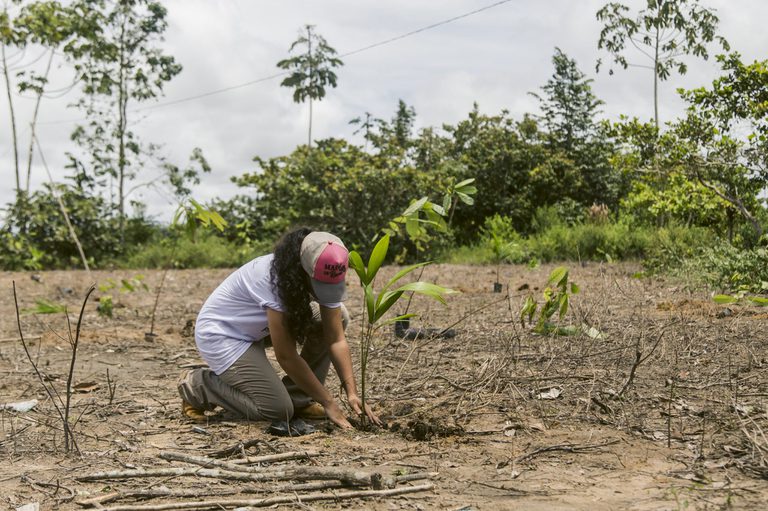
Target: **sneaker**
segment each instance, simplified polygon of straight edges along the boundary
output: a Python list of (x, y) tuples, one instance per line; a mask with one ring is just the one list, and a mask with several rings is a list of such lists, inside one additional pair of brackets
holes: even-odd
[(189, 403), (182, 399), (182, 415), (196, 422), (204, 422), (208, 420), (208, 418), (205, 414), (204, 410), (195, 407)]
[(313, 402), (307, 406), (300, 408), (296, 409), (294, 415), (297, 417), (308, 419), (322, 419), (326, 418), (324, 407), (320, 403)]

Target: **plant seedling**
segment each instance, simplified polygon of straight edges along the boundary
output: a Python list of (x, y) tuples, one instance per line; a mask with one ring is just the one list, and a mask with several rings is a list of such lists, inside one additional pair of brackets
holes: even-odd
[[(371, 254), (366, 265), (361, 256), (356, 250), (349, 253), (349, 265), (356, 273), (363, 288), (366, 320), (362, 326), (360, 351), (361, 373), (361, 400), (365, 411), (367, 371), (369, 356), (374, 334), (380, 327), (402, 320), (411, 318), (415, 314), (403, 314), (382, 322), (382, 318), (401, 297), (406, 292), (421, 294), (435, 299), (445, 305), (445, 295), (457, 292), (456, 291), (431, 283), (419, 281), (398, 285), (399, 280), (414, 270), (425, 266), (430, 263), (424, 262), (408, 266), (400, 270), (383, 286), (379, 292), (374, 291), (374, 282), (378, 272), (386, 257), (388, 251), (390, 236), (387, 234), (378, 241)], [(366, 424), (366, 417), (364, 412), (360, 419)]]
[(601, 334), (596, 328), (585, 325), (578, 327), (564, 327), (556, 325), (551, 321), (556, 313), (560, 321), (568, 311), (571, 296), (580, 293), (580, 288), (575, 282), (569, 282), (569, 270), (564, 267), (557, 267), (550, 273), (546, 287), (543, 293), (544, 302), (540, 309), (536, 300), (532, 295), (528, 295), (523, 304), (520, 314), (520, 320), (523, 325), (534, 323), (534, 318), (538, 309), (539, 313), (533, 331), (540, 334), (555, 333), (559, 335), (573, 335), (583, 332), (593, 338), (600, 338)]

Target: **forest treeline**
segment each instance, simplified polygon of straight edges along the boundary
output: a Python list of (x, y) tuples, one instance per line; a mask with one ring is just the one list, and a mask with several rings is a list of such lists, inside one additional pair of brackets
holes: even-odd
[[(417, 110), (400, 99), (389, 114), (365, 112), (351, 122), (351, 138), (312, 139), (311, 116), (307, 141), (285, 156), (254, 159), (253, 170), (233, 179), (242, 193), (204, 205), (224, 218), (227, 227), (185, 235), (180, 227), (158, 222), (129, 194), (145, 180), (161, 181), (182, 206), (189, 203), (194, 188), (212, 169), (198, 148), (185, 166), (167, 161), (156, 141), (143, 141), (130, 129), (131, 106), (160, 97), (165, 84), (183, 71), (181, 65), (159, 48), (168, 13), (159, 1), (77, 0), (64, 6), (56, 2), (10, 2), (0, 18), (3, 74), (7, 89), (15, 174), (15, 199), (5, 209), (0, 237), (0, 268), (10, 270), (80, 267), (84, 256), (92, 267), (234, 266), (268, 249), (275, 238), (291, 226), (302, 224), (336, 233), (351, 247), (363, 249), (419, 197), (443, 205), (444, 221), (422, 241), (404, 235), (393, 239), (395, 262), (422, 259), (485, 263), (640, 259), (653, 269), (685, 269), (722, 288), (764, 291), (768, 284), (766, 187), (768, 176), (768, 61), (745, 62), (716, 32), (718, 17), (695, 0), (648, 0), (646, 8), (635, 13), (614, 2), (597, 12), (604, 27), (597, 44), (616, 68), (629, 67), (629, 40), (640, 40), (655, 50), (654, 90), (673, 74), (686, 72), (681, 56), (709, 58), (708, 47), (716, 45), (720, 75), (698, 88), (678, 91), (688, 107), (679, 118), (660, 123), (656, 97), (649, 99), (649, 119), (601, 119), (602, 100), (594, 95), (590, 79), (562, 49), (554, 49), (551, 77), (531, 94), (538, 100), (539, 111), (515, 117), (507, 111), (483, 114), (481, 100), (460, 122), (416, 129)], [(30, 189), (32, 162), (36, 155), (34, 129), (40, 105), (44, 107), (51, 63), (59, 59), (72, 73), (80, 98), (74, 106), (87, 119), (74, 129), (66, 181)], [(291, 72), (281, 85), (293, 89), (296, 103), (320, 101), (337, 82), (334, 70), (343, 63), (314, 27), (306, 26), (280, 67)], [(21, 141), (13, 106), (17, 92), (37, 99), (29, 142)], [(48, 65), (25, 71), (15, 56), (31, 46), (44, 50)], [(472, 180), (472, 196), (456, 193), (455, 185)], [(147, 166), (162, 170), (158, 176), (143, 175)]]

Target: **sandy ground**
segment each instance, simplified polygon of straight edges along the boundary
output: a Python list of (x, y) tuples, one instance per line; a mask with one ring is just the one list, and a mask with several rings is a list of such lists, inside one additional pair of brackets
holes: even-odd
[[(149, 291), (95, 293), (86, 307), (75, 369), (71, 420), (79, 454), (65, 453), (62, 423), (23, 350), (17, 331), (12, 285), (15, 280), (21, 309), (33, 307), (38, 299), (67, 305), (73, 328), (88, 284), (135, 276), (140, 272), (0, 273), (0, 404), (39, 399), (31, 412), (0, 411), (0, 505), (11, 509), (38, 502), (41, 509), (80, 509), (83, 501), (116, 492), (166, 489), (176, 496), (139, 500), (126, 497), (102, 505), (114, 509), (187, 501), (297, 497), (318, 491), (285, 491), (286, 482), (243, 482), (192, 474), (86, 481), (82, 478), (100, 471), (193, 467), (185, 462), (161, 460), (160, 454), (208, 455), (245, 441), (252, 445), (233, 457), (312, 450), (316, 457), (271, 463), (271, 467), (322, 467), (380, 473), (386, 478), (424, 472), (426, 480), (397, 483), (397, 489), (432, 483), (434, 489), (366, 500), (358, 498), (284, 504), (285, 508), (610, 510), (703, 509), (764, 509), (768, 500), (768, 443), (765, 436), (768, 375), (765, 311), (750, 306), (715, 306), (706, 293), (688, 291), (683, 284), (656, 278), (635, 278), (638, 266), (594, 264), (572, 267), (571, 278), (581, 285), (563, 324), (592, 326), (602, 335), (541, 336), (520, 325), (518, 315), (523, 298), (530, 292), (539, 299), (551, 268), (502, 267), (503, 294), (492, 293), (495, 267), (430, 266), (422, 277), (462, 291), (443, 306), (427, 299), (415, 298), (410, 310), (419, 314), (413, 326), (456, 328), (458, 335), (451, 339), (398, 339), (389, 328), (379, 332), (371, 357), (369, 397), (389, 426), (389, 430), (343, 432), (319, 421), (317, 434), (293, 438), (275, 437), (265, 433), (266, 423), (217, 420), (198, 425), (181, 418), (175, 385), (183, 369), (200, 363), (188, 325), (207, 295), (229, 272), (225, 270), (171, 271), (159, 300), (155, 339), (145, 339), (160, 272), (143, 272)], [(20, 321), (32, 356), (45, 380), (63, 397), (71, 353), (64, 314), (23, 314)], [(351, 275), (349, 308), (354, 316), (348, 334), (356, 364), (362, 301), (356, 278)], [(101, 318), (94, 309), (99, 295), (113, 294), (114, 318)], [(327, 385), (336, 392), (340, 388), (334, 375)]]

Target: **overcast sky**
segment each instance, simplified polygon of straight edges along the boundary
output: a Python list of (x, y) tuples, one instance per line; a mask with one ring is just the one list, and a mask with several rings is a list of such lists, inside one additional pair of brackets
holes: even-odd
[[(162, 144), (169, 159), (183, 165), (194, 147), (201, 147), (214, 170), (193, 193), (196, 198), (229, 197), (238, 191), (228, 178), (257, 170), (251, 158), (284, 155), (306, 140), (308, 105), (293, 103), (290, 90), (279, 86), (280, 77), (198, 99), (162, 106), (166, 103), (254, 81), (277, 73), (276, 62), (288, 55), (287, 50), (303, 25), (312, 24), (341, 55), (493, 4), (494, 0), (166, 0), (169, 25), (163, 46), (185, 68), (166, 88), (157, 108), (132, 113), (132, 128), (146, 141)], [(605, 69), (595, 75), (595, 61), (602, 56), (596, 48), (600, 26), (594, 16), (605, 0), (512, 0), (496, 7), (345, 58), (345, 65), (337, 71), (338, 84), (314, 110), (313, 138), (353, 137), (349, 120), (370, 111), (376, 117), (390, 118), (401, 98), (417, 111), (416, 128), (460, 121), (477, 101), (482, 113), (494, 114), (505, 108), (515, 117), (537, 110), (537, 101), (528, 94), (542, 86), (552, 74), (551, 58), (556, 46), (576, 60), (581, 70), (594, 79), (593, 90), (605, 103), (602, 116), (614, 119), (621, 113), (646, 119), (652, 118), (652, 76), (649, 70), (634, 68), (609, 76)], [(721, 20), (720, 32), (747, 61), (768, 58), (768, 41), (765, 22), (768, 18), (768, 0), (706, 0), (704, 4), (715, 9)], [(81, 114), (66, 106), (77, 98), (76, 92), (42, 103), (38, 136), (56, 181), (64, 175), (65, 152), (75, 150), (68, 136)], [(681, 113), (683, 106), (674, 90), (679, 87), (689, 88), (708, 84), (719, 74), (716, 62), (688, 58), (689, 74), (662, 82), (660, 94), (660, 120), (668, 121)], [(6, 169), (6, 185), (0, 186), (0, 204), (12, 201), (13, 175), (7, 102), (0, 100), (0, 168)], [(136, 194), (161, 221), (169, 221), (173, 208), (168, 195), (145, 189)], [(28, 144), (31, 101), (16, 97), (22, 146)], [(38, 186), (46, 177), (37, 157), (33, 169), (33, 186)], [(62, 86), (70, 76), (60, 69), (54, 76), (53, 88)], [(645, 6), (645, 0), (624, 1), (634, 9)], [(149, 179), (157, 170), (148, 168), (137, 181)], [(641, 62), (640, 54), (632, 54), (633, 60)]]

